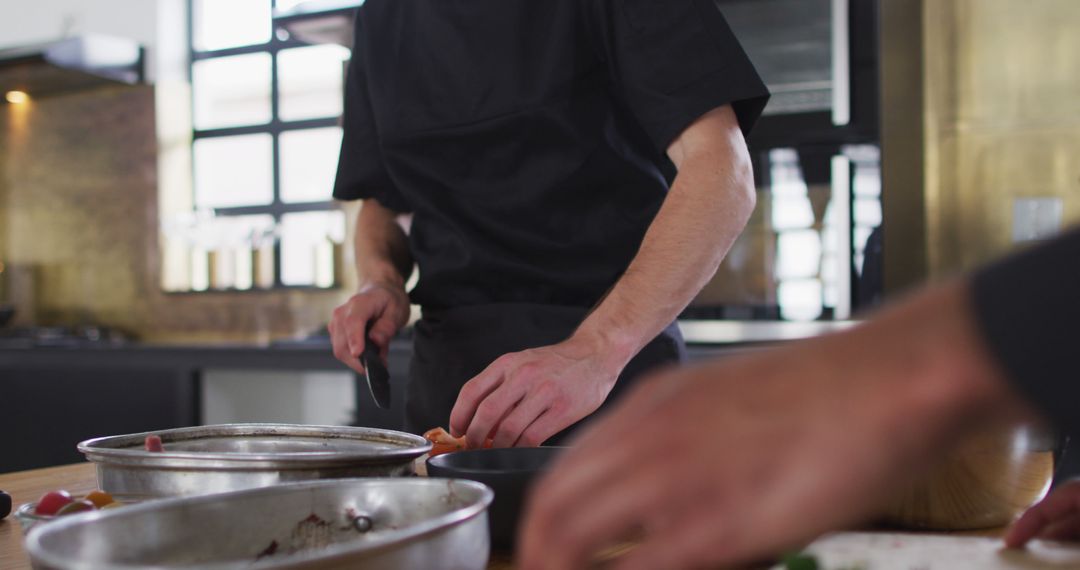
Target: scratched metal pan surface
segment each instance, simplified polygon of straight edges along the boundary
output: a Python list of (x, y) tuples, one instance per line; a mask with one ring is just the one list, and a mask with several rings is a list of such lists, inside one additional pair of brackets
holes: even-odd
[(481, 569), (487, 566), (490, 547), (486, 512), (494, 493), (487, 487), (474, 481), (419, 478), (372, 478), (294, 483), (211, 496), (164, 499), (118, 509), (73, 515), (33, 529), (26, 540), (33, 567), (39, 570), (129, 570), (137, 568), (196, 568), (212, 570), (323, 569)]
[[(248, 489), (290, 482), (337, 478), (406, 476), (414, 474), (414, 461), (429, 451), (431, 444), (420, 436), (396, 431), (370, 428), (281, 424), (221, 424), (97, 438), (78, 443), (78, 450), (96, 464), (99, 487), (109, 492), (150, 498), (199, 495)], [(161, 452), (145, 451), (144, 442), (148, 435), (159, 435), (165, 449)]]

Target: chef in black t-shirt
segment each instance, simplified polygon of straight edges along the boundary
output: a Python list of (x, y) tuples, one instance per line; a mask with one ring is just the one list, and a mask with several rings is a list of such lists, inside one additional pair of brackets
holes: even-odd
[[(744, 137), (766, 104), (768, 92), (712, 0), (368, 0), (359, 11), (347, 82), (343, 140), (334, 197), (343, 200), (364, 199), (354, 234), (360, 291), (335, 311), (330, 327), (336, 356), (358, 372), (366, 331), (385, 356), (390, 338), (408, 321), (410, 300), (420, 306), (406, 401), (406, 428), (417, 432), (445, 424), (475, 447), (492, 437), (495, 446), (538, 445), (560, 434), (613, 398), (646, 369), (682, 360), (684, 347), (674, 320), (713, 274), (753, 211), (756, 191)], [(407, 295), (404, 284), (416, 265), (418, 282)]]

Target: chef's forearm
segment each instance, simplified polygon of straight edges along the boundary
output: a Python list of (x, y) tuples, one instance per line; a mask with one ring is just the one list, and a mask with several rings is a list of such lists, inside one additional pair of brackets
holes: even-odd
[(755, 191), (749, 154), (733, 113), (728, 107), (708, 114), (688, 129), (672, 146), (669, 153), (678, 168), (678, 174), (661, 209), (648, 230), (637, 254), (624, 274), (575, 334), (574, 339), (609, 354), (614, 366), (621, 367), (645, 345), (673, 321), (714, 275), (721, 262), (745, 226), (755, 206)]
[(380, 284), (403, 288), (405, 282), (412, 270), (413, 262), (405, 232), (397, 220), (397, 214), (381, 205), (373, 198), (364, 201), (357, 218), (354, 240), (356, 256), (356, 267), (361, 287), (373, 284)]

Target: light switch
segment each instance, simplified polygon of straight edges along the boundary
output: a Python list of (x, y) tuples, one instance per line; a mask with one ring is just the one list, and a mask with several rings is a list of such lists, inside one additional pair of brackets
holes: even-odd
[(1061, 198), (1051, 197), (1041, 197), (1037, 198), (1015, 198), (1013, 204), (1013, 242), (1018, 243), (1043, 239), (1053, 236), (1060, 231), (1062, 222), (1063, 203)]

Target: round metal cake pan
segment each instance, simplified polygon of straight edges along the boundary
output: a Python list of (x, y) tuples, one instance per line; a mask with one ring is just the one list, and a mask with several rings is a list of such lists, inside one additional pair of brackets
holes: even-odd
[[(96, 438), (79, 443), (78, 450), (97, 465), (98, 487), (111, 493), (150, 497), (188, 496), (241, 490), (290, 482), (337, 478), (406, 476), (414, 474), (414, 461), (429, 451), (432, 445), (421, 436), (389, 430), (356, 427), (277, 424), (223, 424)], [(144, 442), (148, 435), (160, 436), (164, 452), (145, 451)]]
[(166, 499), (113, 510), (74, 515), (33, 529), (26, 540), (33, 567), (39, 570), (129, 570), (137, 568), (196, 568), (212, 570), (263, 569), (465, 569), (484, 569), (491, 551), (486, 512), (494, 494), (490, 488), (474, 481), (415, 478), (394, 478), (304, 482), (210, 496)]

